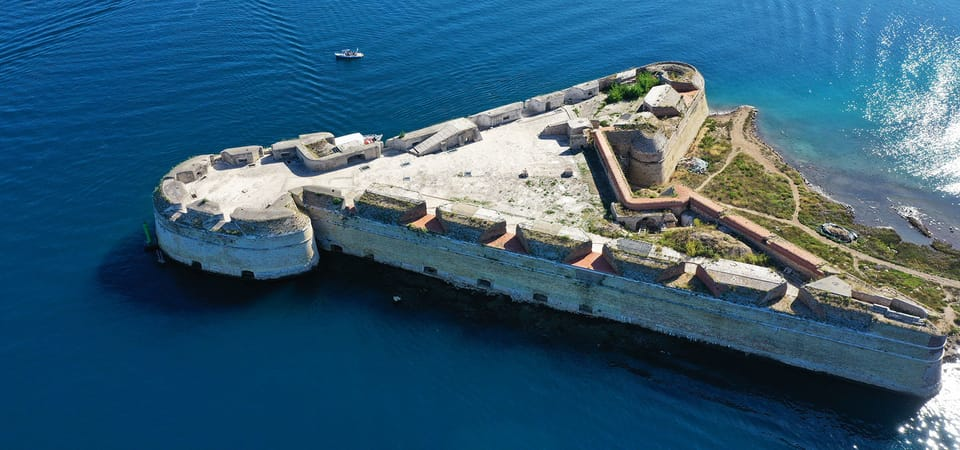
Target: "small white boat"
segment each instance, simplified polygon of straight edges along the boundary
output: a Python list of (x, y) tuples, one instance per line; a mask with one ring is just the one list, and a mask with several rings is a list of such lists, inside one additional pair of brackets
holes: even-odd
[(363, 57), (365, 55), (361, 52), (359, 52), (359, 49), (353, 50), (348, 49), (344, 49), (338, 52), (334, 52), (337, 59), (358, 59)]

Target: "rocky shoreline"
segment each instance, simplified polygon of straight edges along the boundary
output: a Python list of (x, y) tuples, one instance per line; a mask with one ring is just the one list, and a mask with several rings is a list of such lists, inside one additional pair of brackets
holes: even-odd
[[(732, 119), (738, 114), (743, 114), (745, 109), (748, 115), (745, 122), (743, 130), (746, 137), (762, 149), (760, 156), (769, 160), (775, 164), (789, 167), (797, 172), (801, 176), (806, 188), (828, 200), (844, 207), (857, 219), (856, 211), (854, 207), (833, 197), (820, 186), (810, 182), (808, 177), (787, 162), (781, 153), (763, 139), (760, 132), (757, 119), (759, 112), (757, 108), (750, 106), (742, 106), (731, 111), (714, 115), (718, 117), (728, 116)], [(901, 206), (893, 208), (897, 214), (923, 235), (933, 240), (934, 247), (938, 242), (942, 245), (951, 246), (947, 242), (937, 239), (923, 220), (924, 214), (918, 208)], [(945, 348), (944, 361), (949, 362), (960, 361), (960, 333), (949, 332)], [(956, 331), (958, 315), (954, 309), (947, 305), (942, 312), (944, 321), (947, 325), (954, 324), (953, 330)], [(945, 290), (945, 302), (954, 304), (960, 297), (960, 290)], [(956, 255), (960, 256), (960, 250)]]

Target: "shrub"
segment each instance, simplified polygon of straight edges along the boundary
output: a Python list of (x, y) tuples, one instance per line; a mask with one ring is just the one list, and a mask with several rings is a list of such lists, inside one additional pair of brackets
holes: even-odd
[(614, 83), (608, 89), (606, 103), (615, 103), (626, 100), (636, 100), (646, 95), (652, 87), (656, 86), (659, 82), (659, 78), (648, 72), (639, 72), (635, 82), (626, 84)]

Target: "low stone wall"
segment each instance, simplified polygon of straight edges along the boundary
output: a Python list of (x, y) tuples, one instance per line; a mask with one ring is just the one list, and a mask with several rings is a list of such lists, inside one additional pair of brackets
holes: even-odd
[(550, 136), (567, 136), (570, 130), (569, 124), (567, 120), (562, 122), (547, 125), (541, 132), (540, 135), (541, 137)]
[(310, 208), (317, 208), (338, 211), (345, 207), (345, 201), (343, 193), (335, 189), (317, 186), (305, 186), (293, 197), (298, 206), (305, 209)]
[(928, 318), (928, 312), (922, 307), (911, 302), (902, 299), (886, 297), (854, 290), (851, 295), (855, 299), (870, 303), (884, 306), (892, 310), (911, 315), (920, 318)]

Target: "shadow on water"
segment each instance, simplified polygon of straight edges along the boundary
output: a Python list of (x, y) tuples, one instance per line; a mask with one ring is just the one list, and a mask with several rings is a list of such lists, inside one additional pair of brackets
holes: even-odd
[[(779, 416), (783, 409), (820, 412), (843, 424), (851, 433), (882, 439), (896, 438), (901, 423), (915, 416), (926, 401), (822, 374), (805, 371), (770, 360), (719, 347), (687, 341), (629, 325), (557, 311), (540, 305), (513, 302), (507, 297), (457, 289), (435, 279), (345, 255), (323, 253), (320, 258), (327, 265), (322, 274), (323, 284), (354, 283), (383, 293), (377, 308), (385, 313), (410, 318), (423, 316), (456, 324), (467, 337), (485, 341), (504, 339), (516, 343), (601, 356), (610, 367), (621, 369), (641, 378), (653, 388), (685, 398), (704, 398), (750, 414), (765, 416)], [(386, 299), (399, 294), (404, 301), (394, 306)], [(375, 273), (379, 275), (373, 280), (362, 274)]]
[(316, 289), (316, 284), (307, 278), (269, 281), (244, 280), (201, 272), (166, 258), (166, 264), (158, 263), (156, 253), (144, 250), (142, 235), (130, 234), (117, 242), (99, 265), (97, 273), (99, 283), (110, 292), (118, 295), (132, 303), (167, 313), (191, 313), (212, 312), (232, 308), (242, 308), (268, 296), (281, 287), (302, 290)]
[[(809, 415), (825, 414), (852, 433), (882, 439), (896, 438), (899, 425), (913, 417), (926, 401), (799, 369), (773, 361), (714, 346), (690, 342), (633, 326), (556, 311), (539, 305), (513, 302), (506, 297), (450, 288), (447, 283), (344, 254), (321, 253), (321, 269), (305, 276), (275, 281), (251, 281), (206, 274), (173, 262), (159, 265), (153, 253), (142, 251), (142, 241), (132, 234), (118, 243), (98, 268), (101, 285), (131, 301), (168, 314), (211, 313), (250, 306), (282, 289), (294, 295), (284, 295), (285, 301), (308, 303), (321, 296), (347, 300), (338, 306), (364, 309), (364, 313), (381, 315), (404, 321), (440, 321), (457, 326), (465, 337), (482, 341), (503, 340), (506, 345), (529, 345), (602, 357), (609, 367), (623, 370), (643, 379), (645, 384), (670, 396), (706, 399), (756, 417), (780, 417), (784, 410), (797, 411), (809, 421)], [(403, 298), (399, 305), (389, 301), (394, 295)]]

